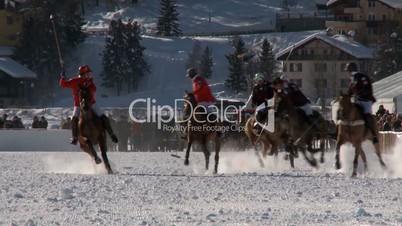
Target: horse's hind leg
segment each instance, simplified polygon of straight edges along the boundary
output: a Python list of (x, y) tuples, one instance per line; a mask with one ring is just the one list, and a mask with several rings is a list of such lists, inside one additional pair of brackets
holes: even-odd
[(101, 155), (106, 169), (108, 173), (109, 174), (113, 174), (113, 170), (112, 170), (107, 156), (107, 152), (106, 137), (104, 137), (102, 138), (104, 139), (100, 138), (101, 142), (99, 144), (101, 152)]
[(359, 154), (361, 151), (361, 146), (360, 148), (356, 147), (355, 148), (355, 154), (353, 162), (353, 169), (351, 177), (355, 177), (357, 176), (358, 160)]
[(335, 163), (334, 165), (337, 170), (341, 169), (340, 156), (340, 148), (343, 143), (344, 143), (342, 139), (340, 138), (338, 138), (336, 142), (336, 148), (335, 159)]
[(215, 138), (215, 159), (214, 174), (217, 174), (218, 172), (219, 159), (219, 155), (221, 147), (221, 139), (219, 138)]
[(382, 158), (381, 153), (379, 146), (379, 143), (376, 143), (375, 145), (374, 143), (376, 155), (378, 156), (379, 161), (382, 168), (386, 168), (386, 164), (384, 162)]
[(190, 139), (187, 144), (187, 146), (185, 158), (184, 165), (187, 165), (185, 166), (189, 165), (189, 156), (192, 143), (192, 140)]

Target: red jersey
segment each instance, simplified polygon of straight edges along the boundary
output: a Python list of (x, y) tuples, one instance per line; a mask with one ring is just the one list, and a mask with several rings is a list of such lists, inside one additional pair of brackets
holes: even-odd
[(196, 75), (193, 79), (193, 83), (192, 88), (193, 86), (193, 93), (197, 102), (198, 103), (203, 102), (207, 102), (212, 103), (216, 101), (213, 95), (207, 82), (202, 76), (198, 75)]
[(74, 106), (80, 106), (79, 94), (79, 90), (80, 86), (85, 87), (89, 87), (91, 91), (91, 105), (95, 103), (94, 94), (96, 91), (96, 87), (94, 83), (92, 78), (86, 79), (88, 78), (79, 77), (75, 77), (67, 81), (65, 79), (61, 78), (59, 83), (60, 87), (63, 87), (72, 89), (74, 101)]

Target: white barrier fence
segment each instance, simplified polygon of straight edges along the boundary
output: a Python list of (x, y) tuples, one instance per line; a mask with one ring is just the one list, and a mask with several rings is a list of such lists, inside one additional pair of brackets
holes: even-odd
[[(2, 129), (0, 132), (0, 151), (47, 151), (45, 152), (54, 151), (81, 151), (78, 145), (74, 146), (69, 143), (69, 140), (71, 136), (71, 130), (49, 129), (51, 130), (37, 129), (23, 129), (19, 130), (7, 129)], [(380, 148), (382, 152), (389, 153), (391, 152), (399, 137), (401, 137), (402, 133), (390, 132), (380, 132)]]
[(46, 152), (53, 151), (80, 151), (79, 145), (75, 146), (70, 144), (69, 140), (71, 137), (71, 130), (66, 130), (52, 129), (48, 130), (42, 129), (23, 129), (19, 130), (7, 129), (0, 129), (0, 151), (42, 151)]

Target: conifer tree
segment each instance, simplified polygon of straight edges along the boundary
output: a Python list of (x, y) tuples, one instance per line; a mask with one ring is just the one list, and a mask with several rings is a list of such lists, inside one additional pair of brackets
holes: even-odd
[(176, 8), (176, 4), (175, 0), (161, 0), (160, 9), (159, 11), (160, 15), (158, 18), (157, 23), (156, 30), (157, 30), (156, 34), (158, 35), (165, 36), (180, 36), (182, 33), (179, 27), (178, 18), (179, 13), (177, 12)]
[(225, 56), (227, 59), (229, 63), (229, 68), (228, 66), (229, 73), (228, 77), (225, 82), (225, 85), (229, 88), (235, 93), (240, 93), (247, 90), (247, 81), (244, 68), (244, 63), (241, 57), (239, 57), (243, 55), (247, 52), (244, 41), (243, 41), (240, 37), (236, 39), (238, 40), (233, 42), (234, 46), (234, 52), (231, 54)]
[(106, 39), (106, 45), (103, 53), (101, 78), (103, 78), (102, 86), (112, 88), (112, 87), (116, 88), (118, 97), (123, 89), (123, 84), (127, 84), (127, 91), (136, 90), (140, 80), (146, 73), (150, 71), (150, 67), (145, 58), (143, 53), (146, 48), (141, 45), (140, 28), (139, 23), (129, 20), (126, 25), (120, 19), (117, 21), (112, 21), (110, 24), (109, 33)]
[(194, 67), (194, 68), (198, 68), (199, 63), (200, 61), (201, 49), (201, 45), (199, 41), (197, 40), (195, 40), (192, 51), (188, 54), (188, 58), (186, 64), (186, 69)]
[(265, 77), (268, 81), (272, 80), (273, 75), (276, 68), (276, 64), (275, 56), (272, 50), (272, 47), (270, 43), (267, 39), (268, 38), (264, 38), (264, 39), (259, 52), (258, 53), (259, 66), (258, 68), (259, 72), (263, 73)]
[(212, 54), (212, 50), (211, 52), (208, 45), (204, 50), (204, 51), (200, 59), (199, 66), (198, 66), (200, 74), (206, 78), (211, 78), (212, 74), (212, 69), (211, 69), (214, 63), (213, 64)]
[(402, 39), (397, 33), (393, 33), (390, 37), (377, 47), (376, 54), (375, 71), (373, 80), (375, 81), (389, 76), (402, 70)]

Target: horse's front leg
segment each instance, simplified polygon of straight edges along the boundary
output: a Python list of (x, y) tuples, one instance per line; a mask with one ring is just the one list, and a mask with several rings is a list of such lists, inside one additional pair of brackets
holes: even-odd
[(337, 170), (341, 169), (340, 156), (340, 148), (343, 143), (344, 143), (342, 139), (338, 137), (337, 141), (336, 142), (336, 146), (335, 159), (335, 163), (334, 165)]
[(192, 138), (191, 140), (190, 138), (187, 144), (187, 146), (185, 158), (184, 165), (187, 165), (185, 166), (189, 165), (189, 157), (190, 151), (192, 144), (193, 140), (192, 142)]
[(324, 159), (326, 149), (325, 148), (325, 141), (326, 141), (323, 135), (320, 140), (320, 150), (321, 152), (320, 163), (324, 163), (325, 161), (325, 157)]
[(302, 145), (297, 145), (296, 148), (302, 152), (305, 159), (312, 167), (316, 167), (318, 166), (317, 162), (314, 157), (310, 158), (307, 155), (305, 147), (301, 146)]
[(85, 142), (89, 150), (89, 153), (93, 158), (96, 164), (100, 164), (102, 161), (97, 155), (96, 150), (94, 148), (92, 143), (90, 139), (86, 138), (85, 137)]
[(107, 155), (107, 154), (106, 137), (104, 136), (99, 138), (100, 141), (99, 146), (100, 146), (101, 154), (105, 167), (108, 173), (109, 174), (113, 174), (113, 170), (111, 168)]
[(209, 168), (209, 163), (210, 153), (207, 147), (207, 142), (206, 138), (204, 138), (201, 143), (201, 147), (204, 154), (205, 160), (205, 170), (207, 171)]

